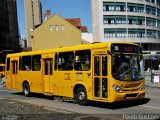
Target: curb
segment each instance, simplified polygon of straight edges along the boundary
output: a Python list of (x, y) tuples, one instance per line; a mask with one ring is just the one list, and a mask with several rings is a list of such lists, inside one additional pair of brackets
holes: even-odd
[[(11, 100), (19, 102), (21, 102), (34, 105), (40, 106), (44, 108), (45, 109), (50, 110), (55, 112), (59, 112), (63, 114), (73, 114), (73, 112), (71, 111), (64, 110), (59, 108), (53, 107), (46, 105), (45, 105), (42, 103), (38, 103), (31, 101), (33, 102), (29, 101), (26, 101), (14, 98), (11, 99)], [(75, 112), (74, 112), (76, 114), (80, 114)]]
[(160, 86), (150, 85), (144, 85), (147, 87), (155, 88), (159, 88), (160, 90)]

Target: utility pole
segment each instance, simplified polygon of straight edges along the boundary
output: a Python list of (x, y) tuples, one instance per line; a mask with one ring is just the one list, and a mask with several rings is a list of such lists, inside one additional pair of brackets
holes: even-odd
[(151, 58), (151, 83), (153, 83), (153, 76), (154, 78), (153, 69), (152, 56)]

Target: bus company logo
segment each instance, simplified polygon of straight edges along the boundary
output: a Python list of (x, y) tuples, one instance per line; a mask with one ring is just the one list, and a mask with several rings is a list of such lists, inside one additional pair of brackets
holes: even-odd
[(132, 89), (129, 91), (133, 92), (135, 90)]
[(91, 76), (91, 73), (87, 73), (88, 76)]
[(128, 84), (123, 84), (121, 85), (125, 88), (128, 88), (132, 85)]
[(133, 84), (122, 84), (122, 87), (127, 88), (132, 88), (137, 87), (141, 84), (140, 83), (137, 83)]
[(115, 51), (119, 51), (119, 46), (114, 46)]

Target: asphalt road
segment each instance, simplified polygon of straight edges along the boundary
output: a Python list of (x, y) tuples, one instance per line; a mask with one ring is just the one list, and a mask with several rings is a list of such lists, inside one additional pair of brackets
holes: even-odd
[[(160, 120), (160, 89), (156, 88), (146, 87), (146, 98), (142, 100), (125, 102), (112, 104), (103, 103), (95, 102), (89, 102), (89, 106), (81, 106), (77, 104), (74, 104), (72, 100), (68, 100), (62, 101), (62, 100), (57, 98), (57, 99), (53, 101), (50, 97), (45, 96), (38, 94), (34, 94), (30, 97), (24, 97), (21, 92), (8, 90), (0, 85), (0, 99), (4, 98), (7, 99), (29, 103), (42, 106), (47, 109), (50, 110), (62, 113), (62, 114), (82, 114), (87, 115), (86, 118), (89, 117), (92, 119), (98, 120), (99, 118), (108, 119), (134, 119), (138, 118), (140, 119), (144, 118), (146, 120), (147, 118), (150, 119), (159, 118)], [(80, 120), (80, 115), (79, 116), (78, 120), (79, 118)]]

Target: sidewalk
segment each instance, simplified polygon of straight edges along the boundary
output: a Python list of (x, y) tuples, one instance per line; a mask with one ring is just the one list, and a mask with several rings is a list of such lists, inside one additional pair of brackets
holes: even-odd
[(145, 72), (145, 85), (149, 87), (151, 87), (160, 88), (160, 74), (160, 70), (156, 71), (154, 71), (154, 76), (155, 76), (153, 80), (154, 81), (156, 78), (159, 82), (155, 82), (151, 82), (151, 72)]
[[(69, 119), (71, 120), (80, 116), (80, 115), (81, 114), (74, 114), (76, 113), (69, 114), (61, 112), (57, 111), (59, 110), (48, 109), (50, 108), (43, 106), (45, 105), (37, 105), (30, 103), (18, 101), (12, 99), (6, 98), (0, 98), (0, 116), (0, 120), (69, 120)], [(81, 116), (85, 116), (83, 115), (81, 115)]]

